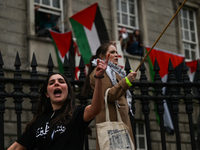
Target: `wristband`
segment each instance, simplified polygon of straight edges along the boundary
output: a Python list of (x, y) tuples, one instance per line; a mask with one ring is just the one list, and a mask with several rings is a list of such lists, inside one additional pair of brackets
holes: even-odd
[(95, 74), (94, 76), (95, 78), (99, 78), (100, 79), (104, 78), (104, 74), (102, 77), (97, 77)]
[(130, 86), (128, 87), (132, 86), (132, 84), (128, 79), (126, 76), (125, 79), (126, 83)]

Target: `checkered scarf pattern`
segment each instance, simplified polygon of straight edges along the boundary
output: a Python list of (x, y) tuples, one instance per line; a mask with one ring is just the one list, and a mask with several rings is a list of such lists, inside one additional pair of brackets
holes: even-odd
[[(118, 84), (116, 77), (116, 73), (115, 75), (116, 72), (122, 79), (126, 77), (126, 73), (125, 72), (122, 68), (109, 61), (108, 60), (108, 65), (106, 71), (106, 73), (110, 79), (113, 85), (114, 86)], [(132, 107), (132, 96), (129, 90), (127, 90), (126, 93), (126, 97), (129, 108), (131, 114), (133, 115), (132, 109), (131, 105)], [(97, 66), (97, 59), (94, 59), (92, 62), (92, 66)], [(118, 101), (117, 99), (117, 103), (118, 105)], [(104, 59), (103, 61), (105, 61)], [(118, 106), (119, 108), (119, 105)]]

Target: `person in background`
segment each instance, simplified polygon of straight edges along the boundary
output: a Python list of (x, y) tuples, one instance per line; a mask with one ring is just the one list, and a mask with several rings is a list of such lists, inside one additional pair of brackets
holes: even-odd
[(43, 16), (43, 12), (38, 11), (40, 7), (40, 5), (35, 6), (35, 10), (34, 8), (35, 12), (35, 33), (37, 33), (39, 28), (39, 25)]
[(66, 149), (73, 150), (82, 150), (85, 136), (88, 126), (95, 116), (101, 112), (103, 106), (104, 96), (103, 98), (102, 78), (106, 69), (109, 56), (108, 56), (105, 62), (97, 59), (97, 66), (95, 76), (96, 80), (95, 81), (96, 87), (94, 90), (94, 92), (91, 105), (85, 106), (79, 106), (74, 108), (75, 101), (73, 92), (70, 84), (65, 76), (59, 73), (54, 73), (48, 76), (45, 82), (40, 91), (41, 96), (38, 104), (34, 118), (27, 124), (24, 132), (7, 150), (20, 150), (33, 149), (37, 148), (37, 150), (62, 150)]
[[(129, 128), (129, 133), (134, 144), (134, 141), (131, 124), (129, 114), (133, 115), (131, 107), (132, 97), (132, 96), (129, 90), (128, 90), (136, 78), (137, 73), (135, 72), (128, 73), (127, 77), (125, 72), (122, 68), (118, 66), (118, 55), (117, 51), (116, 46), (111, 43), (105, 43), (98, 48), (95, 55), (91, 57), (89, 67), (88, 73), (86, 77), (85, 83), (82, 90), (82, 94), (85, 98), (86, 97), (98, 86), (96, 83), (96, 78), (93, 76), (96, 74), (97, 68), (97, 60), (99, 59), (104, 60), (110, 54), (107, 68), (105, 73), (104, 74), (104, 78), (102, 79), (103, 89), (103, 95), (101, 96), (104, 96), (107, 89), (110, 88), (109, 92), (108, 93), (108, 104), (110, 116), (110, 120), (113, 121), (117, 121), (117, 118), (115, 105), (115, 101), (117, 101), (117, 103), (122, 120)], [(100, 113), (96, 117), (96, 124), (106, 121), (105, 116), (105, 106), (104, 104), (103, 108)], [(96, 139), (96, 150), (99, 150), (99, 146), (98, 139)]]
[(50, 35), (49, 29), (54, 30), (52, 31), (60, 32), (59, 28), (53, 20), (53, 18), (52, 14), (46, 13), (45, 13), (39, 23), (37, 27), (36, 26), (37, 32), (37, 36), (48, 37), (52, 38), (51, 37), (51, 33)]
[(132, 35), (129, 40), (127, 47), (127, 51), (129, 54), (142, 56), (143, 54), (143, 48), (142, 39), (140, 34), (140, 30), (139, 29), (135, 29)]
[(127, 47), (127, 43), (129, 39), (129, 36), (127, 32), (126, 28), (122, 28), (120, 31), (119, 35), (119, 39), (121, 46), (122, 51), (125, 52), (126, 52)]

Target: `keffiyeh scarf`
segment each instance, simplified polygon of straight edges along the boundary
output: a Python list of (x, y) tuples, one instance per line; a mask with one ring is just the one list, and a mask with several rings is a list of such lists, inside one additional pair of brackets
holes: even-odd
[[(122, 79), (126, 77), (126, 74), (124, 70), (120, 67), (109, 61), (108, 60), (108, 65), (106, 71), (106, 73), (110, 79), (113, 85), (114, 86), (118, 84), (116, 78), (116, 74), (114, 73), (117, 73)], [(126, 98), (129, 108), (130, 112), (132, 115), (133, 117), (132, 106), (131, 108), (132, 104), (132, 96), (129, 90), (127, 90), (126, 93)], [(92, 66), (97, 66), (97, 59), (94, 59), (92, 62)], [(118, 105), (118, 100), (117, 103)], [(118, 106), (119, 108), (119, 105)]]

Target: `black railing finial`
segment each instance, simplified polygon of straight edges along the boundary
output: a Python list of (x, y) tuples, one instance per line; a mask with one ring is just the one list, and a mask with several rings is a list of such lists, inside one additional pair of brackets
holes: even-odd
[(48, 69), (48, 74), (54, 73), (53, 72), (54, 64), (50, 53), (49, 56), (47, 67)]
[[(185, 82), (190, 83), (189, 77), (187, 73), (188, 69), (188, 67), (185, 62), (185, 60), (183, 60), (183, 61), (182, 65), (183, 63), (182, 70), (182, 81)], [(190, 84), (190, 86), (191, 86), (191, 85)], [(190, 91), (189, 92), (190, 94)]]
[(125, 69), (124, 70), (126, 71), (126, 75), (128, 75), (129, 74), (131, 69), (130, 64), (128, 58), (127, 56), (125, 64)]
[(156, 57), (155, 59), (154, 65), (154, 69), (153, 69), (155, 74), (154, 75), (154, 82), (163, 82), (161, 80), (160, 73), (159, 75), (160, 68), (158, 64)]
[(72, 79), (70, 71), (70, 65), (66, 55), (65, 55), (63, 67), (64, 69), (64, 74), (70, 82)]
[(33, 53), (31, 64), (31, 67), (37, 67), (38, 66), (37, 61), (35, 55), (35, 53)]
[(0, 66), (3, 66), (4, 64), (2, 57), (1, 50), (0, 52)]
[(21, 78), (21, 73), (20, 69), (21, 63), (20, 58), (18, 52), (17, 53), (14, 66), (15, 66), (15, 70), (14, 77), (17, 78)]
[(17, 67), (21, 66), (21, 63), (20, 58), (18, 52), (17, 53), (15, 61), (15, 65), (13, 66)]
[(33, 55), (31, 63), (32, 70), (31, 74), (31, 78), (38, 78), (37, 71), (37, 69), (36, 69), (38, 65), (37, 66), (37, 61), (35, 55), (35, 53), (33, 53)]
[(86, 77), (85, 70), (85, 65), (82, 57), (81, 55), (81, 59), (79, 65), (80, 72), (79, 79), (80, 81), (84, 81)]
[[(168, 68), (168, 72), (169, 72), (168, 76), (169, 82), (176, 82), (175, 76), (174, 73), (174, 69), (173, 65), (171, 61), (171, 59), (169, 59)], [(174, 88), (173, 87), (173, 89), (174, 89)], [(176, 92), (176, 91), (175, 90), (175, 92)]]
[(172, 63), (171, 58), (169, 58), (168, 69), (168, 71), (173, 70), (174, 70), (173, 64)]
[(146, 69), (146, 68), (144, 64), (145, 63), (142, 63), (139, 69), (140, 73), (141, 71), (140, 80), (142, 82), (146, 82), (147, 81), (147, 77), (145, 73)]
[(2, 58), (1, 51), (0, 52), (0, 77), (4, 77), (3, 67), (4, 63)]

